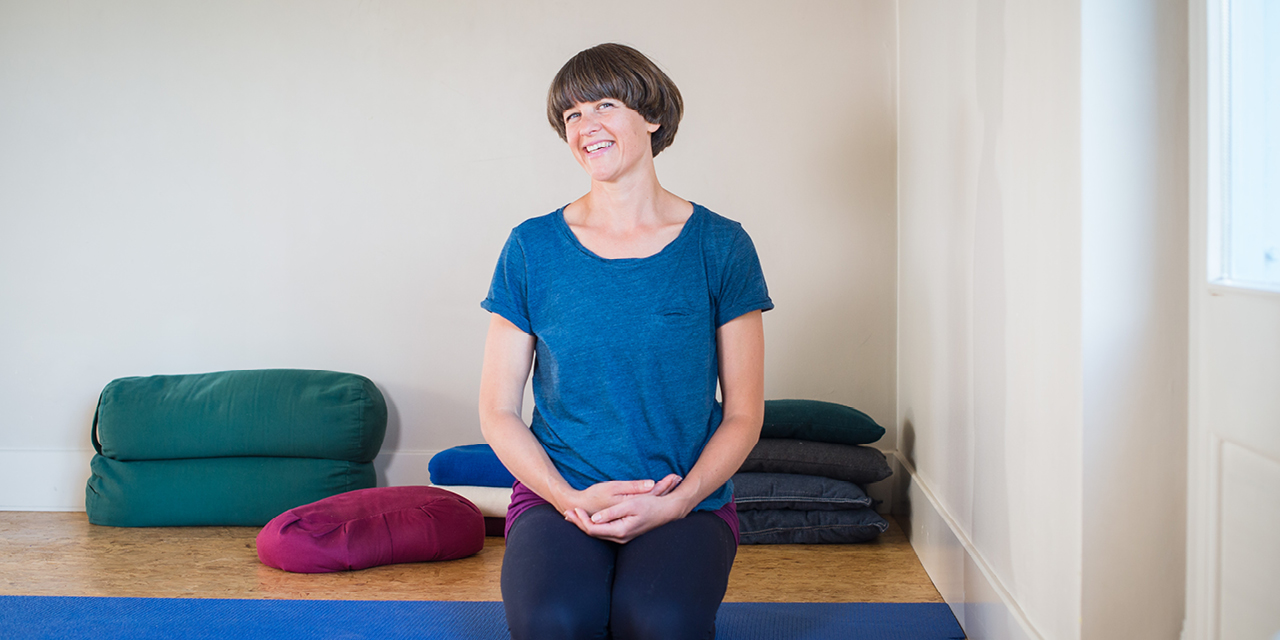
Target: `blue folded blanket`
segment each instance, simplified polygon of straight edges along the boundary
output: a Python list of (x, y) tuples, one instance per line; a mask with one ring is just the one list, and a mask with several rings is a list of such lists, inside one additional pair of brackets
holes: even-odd
[(458, 446), (442, 451), (433, 456), (429, 462), (428, 467), (431, 483), (435, 485), (462, 485), (511, 488), (516, 480), (500, 461), (488, 444), (474, 444)]

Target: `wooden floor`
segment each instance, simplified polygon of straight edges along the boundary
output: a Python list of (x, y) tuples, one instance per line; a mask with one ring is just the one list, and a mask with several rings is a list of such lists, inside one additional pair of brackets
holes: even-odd
[[(486, 538), (484, 549), (478, 555), (456, 561), (385, 566), (360, 571), (324, 574), (292, 574), (262, 565), (257, 559), (254, 541), (257, 527), (118, 528), (90, 525), (84, 513), (0, 512), (0, 595), (30, 595), (387, 600), (500, 600), (499, 577), (504, 545), (502, 538)], [(740, 547), (730, 578), (726, 602), (943, 602), (896, 522), (890, 519), (890, 529), (874, 543), (853, 545), (777, 545)]]

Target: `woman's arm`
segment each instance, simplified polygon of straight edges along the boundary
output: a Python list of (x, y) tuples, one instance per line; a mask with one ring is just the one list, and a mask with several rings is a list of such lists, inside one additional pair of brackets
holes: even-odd
[(662, 524), (686, 516), (705, 498), (720, 487), (739, 469), (759, 438), (764, 413), (763, 384), (764, 337), (761, 311), (752, 311), (722, 325), (717, 331), (720, 382), (724, 412), (723, 420), (688, 475), (675, 489), (665, 493), (655, 491), (592, 514), (588, 512), (574, 512), (569, 519), (590, 535), (618, 542), (625, 542)]
[(479, 411), (482, 434), (507, 469), (522, 483), (556, 507), (562, 513), (578, 507), (592, 513), (654, 488), (653, 480), (621, 481), (601, 483), (582, 491), (574, 490), (563, 478), (521, 417), (524, 389), (533, 361), (534, 337), (522, 331), (508, 320), (495, 313), (492, 317), (486, 341), (479, 399)]

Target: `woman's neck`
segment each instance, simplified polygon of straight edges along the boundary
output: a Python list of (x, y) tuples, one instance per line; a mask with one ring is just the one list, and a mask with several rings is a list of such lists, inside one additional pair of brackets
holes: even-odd
[(581, 243), (598, 255), (608, 258), (646, 257), (657, 252), (676, 237), (694, 210), (692, 204), (667, 191), (654, 181), (649, 185), (636, 185), (626, 188), (614, 183), (594, 183), (592, 190), (565, 208), (564, 219)]

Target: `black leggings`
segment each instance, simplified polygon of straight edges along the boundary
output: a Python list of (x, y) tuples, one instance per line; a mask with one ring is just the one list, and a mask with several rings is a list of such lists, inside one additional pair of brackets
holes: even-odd
[(589, 537), (547, 503), (529, 509), (515, 520), (507, 537), (500, 584), (512, 640), (557, 639), (667, 640), (715, 638), (715, 615), (725, 592), (737, 545), (728, 524), (711, 512), (700, 511), (652, 530), (623, 545)]

